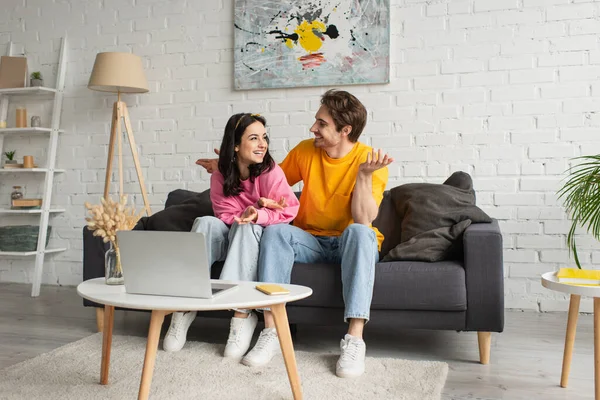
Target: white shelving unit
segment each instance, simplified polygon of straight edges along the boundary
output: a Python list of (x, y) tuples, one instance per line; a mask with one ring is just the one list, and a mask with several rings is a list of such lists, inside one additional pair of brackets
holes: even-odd
[[(41, 214), (43, 210), (39, 209), (13, 210), (15, 209), (0, 209), (0, 214)], [(56, 208), (58, 209), (50, 209), (49, 212), (52, 213), (60, 213), (65, 212), (65, 209), (60, 209)]]
[[(33, 127), (35, 128), (0, 128), (0, 134), (33, 134), (37, 133), (42, 134), (51, 134), (53, 129), (49, 128)], [(59, 130), (59, 134), (63, 132), (63, 130)], [(0, 95), (1, 97), (1, 92)]]
[[(12, 168), (10, 169), (0, 169), (0, 173), (18, 173), (39, 172), (47, 172), (51, 169), (45, 168), (32, 168), (28, 169), (22, 168)], [(66, 171), (63, 169), (53, 169), (54, 173), (63, 173)]]
[[(6, 169), (0, 168), (0, 173), (12, 174), (37, 173), (43, 173), (45, 177), (42, 198), (42, 207), (38, 210), (22, 210), (0, 209), (0, 215), (20, 214), (25, 215), (40, 215), (37, 251), (17, 252), (0, 251), (0, 256), (21, 257), (35, 256), (35, 267), (32, 285), (32, 298), (39, 295), (43, 271), (45, 254), (60, 252), (67, 250), (63, 248), (45, 248), (46, 238), (50, 215), (63, 212), (66, 210), (51, 206), (54, 178), (54, 174), (64, 172), (55, 168), (58, 142), (58, 135), (63, 131), (59, 129), (65, 81), (67, 53), (67, 38), (63, 37), (61, 45), (55, 88), (43, 87), (35, 87), (0, 89), (0, 120), (7, 120), (8, 108), (10, 99), (16, 96), (29, 96), (39, 99), (48, 99), (53, 101), (51, 121), (50, 128), (8, 128), (0, 129), (0, 153), (4, 153), (4, 138), (8, 135), (48, 135), (47, 165), (41, 168), (19, 169)], [(9, 43), (7, 55), (12, 55), (12, 43)], [(26, 98), (18, 101), (23, 102)]]

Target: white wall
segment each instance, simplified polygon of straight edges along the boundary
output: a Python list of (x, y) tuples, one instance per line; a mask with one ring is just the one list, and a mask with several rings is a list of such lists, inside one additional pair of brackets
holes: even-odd
[[(600, 153), (600, 99), (600, 3), (586, 0), (392, 0), (391, 83), (387, 85), (349, 86), (344, 88), (356, 94), (369, 108), (369, 123), (361, 141), (387, 149), (398, 161), (390, 167), (390, 187), (402, 182), (441, 182), (455, 170), (464, 170), (473, 176), (480, 207), (501, 221), (505, 244), (506, 307), (537, 310), (565, 310), (566, 299), (540, 287), (538, 274), (570, 263), (564, 237), (570, 224), (555, 194), (571, 156)], [(3, 0), (0, 18), (0, 54), (11, 39), (28, 57), (30, 70), (41, 69), (48, 83), (54, 83), (59, 38), (69, 33), (69, 59), (62, 125), (67, 130), (60, 140), (58, 166), (69, 171), (57, 180), (54, 202), (69, 211), (53, 219), (53, 244), (67, 245), (69, 251), (47, 258), (43, 282), (53, 284), (76, 284), (82, 280), (82, 230), (85, 201), (97, 201), (102, 194), (111, 108), (115, 97), (88, 90), (86, 86), (97, 51), (132, 51), (144, 58), (151, 90), (148, 94), (124, 97), (129, 106), (153, 209), (159, 210), (169, 191), (179, 188), (201, 190), (208, 187), (208, 176), (193, 162), (218, 144), (225, 122), (231, 113), (245, 111), (263, 113), (268, 119), (275, 157), (280, 160), (297, 141), (310, 137), (308, 130), (324, 88), (245, 91), (232, 91), (233, 0), (179, 0), (166, 2), (154, 0), (99, 0), (93, 1)], [(33, 259), (4, 259), (0, 259), (0, 281), (31, 282)], [(11, 186), (23, 182), (29, 195), (40, 189), (35, 179), (19, 180), (2, 175), (0, 183), (0, 204), (7, 203)], [(600, 265), (600, 251), (595, 240), (587, 236), (580, 239), (582, 259), (588, 264)], [(21, 141), (6, 139), (5, 148), (25, 149), (44, 159), (44, 141), (26, 138)], [(129, 158), (126, 192), (139, 193)], [(591, 310), (591, 303), (583, 301), (582, 310)]]

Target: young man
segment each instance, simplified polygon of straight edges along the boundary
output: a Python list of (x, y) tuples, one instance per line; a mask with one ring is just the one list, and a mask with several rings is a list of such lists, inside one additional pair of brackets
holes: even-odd
[[(388, 177), (387, 167), (393, 160), (380, 150), (376, 151), (357, 141), (366, 123), (367, 111), (356, 97), (345, 91), (329, 90), (324, 94), (311, 131), (315, 137), (300, 143), (291, 151), (280, 165), (290, 185), (303, 181), (304, 185), (298, 214), (292, 225), (276, 225), (265, 228), (261, 241), (259, 260), (259, 281), (289, 283), (294, 262), (303, 263), (329, 262), (341, 264), (341, 270), (345, 307), (344, 320), (349, 323), (348, 332), (341, 341), (341, 355), (336, 366), (336, 374), (341, 377), (358, 377), (364, 372), (366, 346), (362, 338), (363, 328), (369, 317), (378, 252), (384, 236), (370, 224), (376, 218)], [(265, 326), (255, 346), (242, 360), (245, 365), (256, 366), (267, 364), (280, 349), (271, 313), (265, 311)], [(196, 162), (211, 172), (213, 166), (210, 160), (201, 159)], [(247, 334), (252, 335), (249, 326)]]

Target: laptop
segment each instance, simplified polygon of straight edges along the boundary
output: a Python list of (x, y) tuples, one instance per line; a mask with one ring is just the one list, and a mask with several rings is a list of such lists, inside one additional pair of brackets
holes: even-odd
[(236, 289), (236, 284), (217, 283), (211, 282), (209, 262), (205, 237), (204, 233), (188, 232), (155, 231), (131, 230), (133, 231), (117, 231), (117, 239), (119, 246), (125, 289), (126, 293), (135, 294), (169, 296), (210, 299)]

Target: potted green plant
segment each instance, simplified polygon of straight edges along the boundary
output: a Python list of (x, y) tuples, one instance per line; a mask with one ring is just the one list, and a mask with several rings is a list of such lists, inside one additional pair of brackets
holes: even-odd
[(600, 155), (590, 155), (574, 158), (582, 162), (573, 166), (567, 170), (568, 174), (567, 181), (558, 192), (559, 199), (564, 197), (564, 203), (568, 213), (572, 220), (572, 224), (567, 236), (567, 242), (570, 252), (572, 252), (578, 268), (581, 269), (581, 264), (578, 256), (575, 239), (575, 231), (578, 226), (582, 226), (598, 240), (600, 240)]
[(30, 86), (34, 87), (37, 86), (43, 86), (44, 82), (42, 77), (41, 72), (37, 71), (33, 72), (32, 72), (30, 76)]
[(5, 164), (17, 164), (17, 160), (14, 160), (14, 158), (16, 151), (14, 150), (10, 151), (8, 151), (4, 153), (5, 157), (6, 157)]

